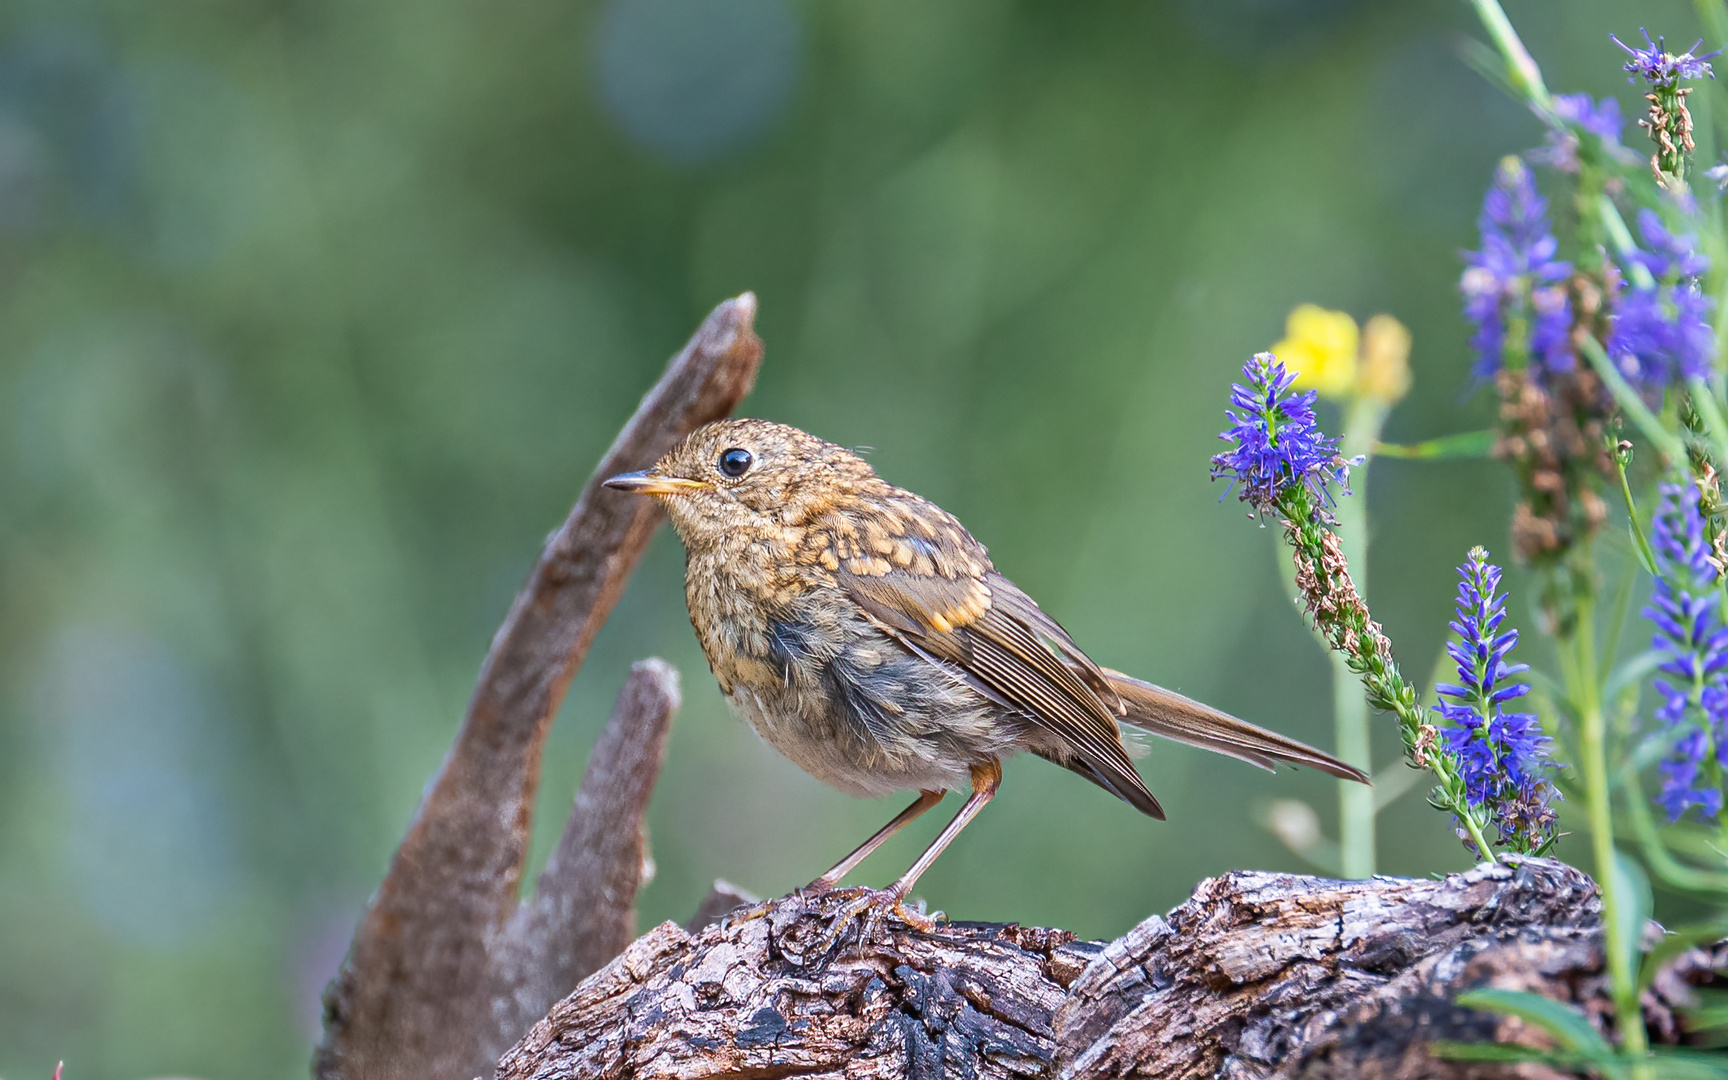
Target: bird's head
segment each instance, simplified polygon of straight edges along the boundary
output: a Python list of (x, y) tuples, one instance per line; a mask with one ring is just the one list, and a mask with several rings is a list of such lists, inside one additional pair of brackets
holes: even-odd
[(603, 483), (610, 488), (655, 496), (666, 508), (671, 521), (687, 545), (704, 546), (720, 542), (727, 534), (768, 524), (791, 525), (804, 523), (848, 498), (881, 484), (868, 464), (856, 454), (790, 426), (759, 420), (733, 419), (703, 425), (648, 470), (612, 477)]

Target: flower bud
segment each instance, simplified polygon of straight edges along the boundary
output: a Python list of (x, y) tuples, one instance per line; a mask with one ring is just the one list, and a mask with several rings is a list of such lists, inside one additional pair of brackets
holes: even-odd
[(1357, 393), (1389, 407), (1403, 398), (1410, 390), (1411, 376), (1408, 360), (1412, 339), (1410, 332), (1400, 321), (1390, 315), (1378, 314), (1368, 320), (1363, 330), (1360, 366), (1357, 381)]

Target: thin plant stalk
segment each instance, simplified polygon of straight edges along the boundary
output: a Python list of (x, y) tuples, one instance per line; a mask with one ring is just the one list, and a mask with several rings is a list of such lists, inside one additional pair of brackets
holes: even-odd
[(1389, 645), (1378, 625), (1373, 623), (1342, 558), (1333, 564), (1332, 555), (1343, 555), (1329, 522), (1322, 523), (1313, 491), (1299, 483), (1278, 494), (1275, 509), (1285, 524), (1285, 534), (1297, 564), (1297, 579), (1312, 611), (1329, 610), (1327, 618), (1316, 620), (1328, 647), (1345, 657), (1360, 680), (1370, 706), (1392, 713), (1398, 720), (1407, 759), (1414, 767), (1428, 769), (1439, 782), (1429, 797), (1435, 807), (1453, 813), (1465, 829), (1481, 862), (1498, 862), (1483, 826), (1487, 810), (1469, 804), (1457, 758), (1435, 741), (1436, 732), (1418, 702), (1415, 690), (1403, 677), (1392, 658)]
[[(1362, 459), (1353, 476), (1354, 497), (1338, 501), (1336, 530), (1358, 592), (1366, 599), (1368, 532), (1367, 494), (1369, 454), (1378, 440), (1388, 411), (1384, 404), (1357, 394), (1347, 406), (1340, 452), (1348, 459)], [(1358, 675), (1352, 670), (1345, 654), (1331, 652), (1336, 753), (1341, 759), (1366, 771), (1372, 769), (1368, 701)], [(1366, 879), (1376, 872), (1375, 791), (1365, 785), (1339, 780), (1341, 872), (1345, 878)]]
[(1497, 0), (1471, 0), (1484, 27), (1507, 63), (1509, 77), (1513, 86), (1534, 107), (1545, 113), (1552, 112), (1552, 102), (1539, 67), (1527, 50)]
[(1623, 940), (1625, 928), (1620, 907), (1631, 899), (1620, 896), (1613, 884), (1617, 879), (1610, 781), (1606, 747), (1606, 718), (1601, 704), (1594, 632), (1594, 600), (1588, 593), (1576, 594), (1576, 621), (1571, 640), (1562, 642), (1563, 671), (1568, 693), (1578, 712), (1578, 763), (1584, 782), (1594, 865), (1603, 903), (1604, 947), (1616, 1008), (1616, 1024), (1624, 1052), (1640, 1056), (1648, 1049), (1638, 991), (1637, 972), (1631, 968), (1632, 944)]

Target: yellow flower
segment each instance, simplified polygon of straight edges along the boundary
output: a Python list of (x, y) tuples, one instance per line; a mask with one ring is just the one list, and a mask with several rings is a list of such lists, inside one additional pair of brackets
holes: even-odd
[(1316, 389), (1321, 396), (1332, 399), (1346, 398), (1356, 392), (1359, 337), (1358, 325), (1347, 313), (1324, 309), (1314, 304), (1303, 304), (1293, 310), (1287, 320), (1285, 338), (1273, 346), (1272, 352), (1296, 377), (1294, 385), (1299, 389)]
[(1412, 339), (1409, 330), (1393, 316), (1380, 314), (1370, 318), (1363, 329), (1362, 354), (1358, 379), (1357, 392), (1388, 407), (1402, 399), (1411, 387), (1411, 375), (1408, 360)]

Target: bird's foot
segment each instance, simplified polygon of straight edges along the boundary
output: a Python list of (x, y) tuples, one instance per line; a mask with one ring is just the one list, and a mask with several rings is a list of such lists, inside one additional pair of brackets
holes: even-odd
[(837, 944), (853, 924), (861, 920), (857, 939), (860, 952), (877, 937), (884, 921), (889, 916), (922, 933), (932, 933), (939, 927), (940, 912), (933, 917), (907, 905), (905, 896), (896, 890), (859, 887), (817, 889), (814, 885), (795, 894), (802, 899), (823, 901), (811, 906), (812, 913), (820, 913), (826, 924), (811, 942), (797, 950), (804, 957), (824, 955)]
[(894, 902), (889, 910), (910, 927), (926, 934), (934, 933), (942, 920), (946, 918), (945, 914), (939, 911), (928, 915), (923, 912), (921, 901), (917, 911), (907, 907), (904, 898)]

